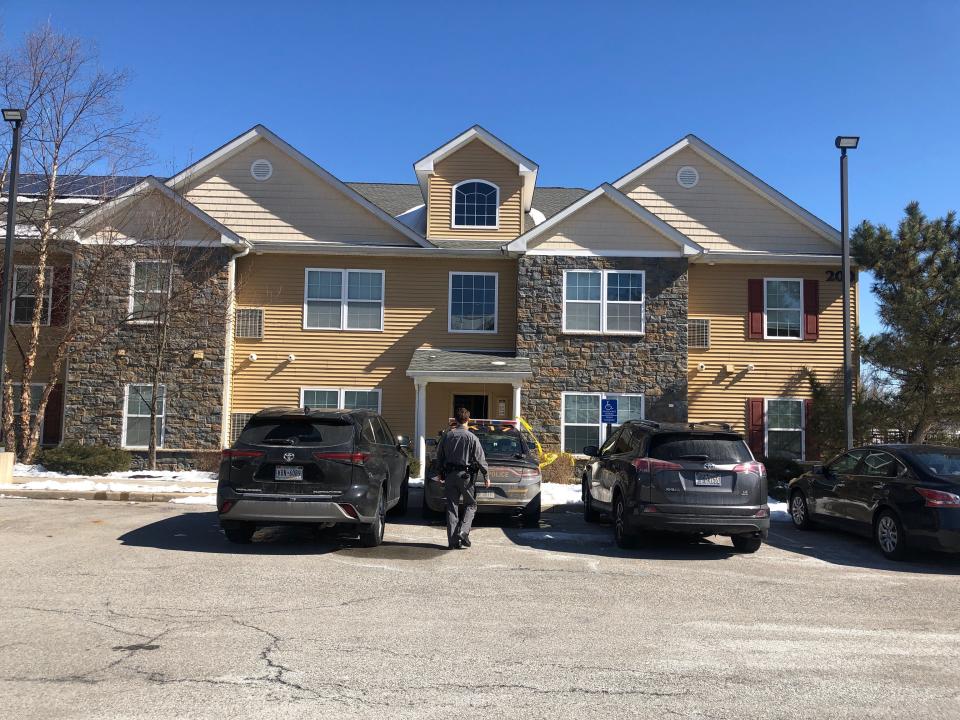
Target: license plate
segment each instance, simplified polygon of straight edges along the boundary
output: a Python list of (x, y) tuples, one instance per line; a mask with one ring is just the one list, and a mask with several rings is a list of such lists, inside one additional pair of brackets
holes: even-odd
[(695, 475), (695, 486), (711, 486), (716, 487), (721, 486), (723, 474), (706, 472), (697, 472)]
[(491, 492), (479, 492), (475, 495), (477, 499), (495, 499), (497, 493)]
[(275, 468), (275, 480), (303, 480), (303, 466), (284, 466), (282, 465)]

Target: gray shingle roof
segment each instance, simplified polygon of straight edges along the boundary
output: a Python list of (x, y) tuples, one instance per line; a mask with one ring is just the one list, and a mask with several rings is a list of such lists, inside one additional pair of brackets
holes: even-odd
[(489, 350), (483, 351), (451, 350), (422, 347), (414, 351), (408, 370), (409, 373), (420, 373), (471, 372), (487, 374), (506, 373), (520, 373), (533, 374), (529, 358), (516, 356), (514, 352)]

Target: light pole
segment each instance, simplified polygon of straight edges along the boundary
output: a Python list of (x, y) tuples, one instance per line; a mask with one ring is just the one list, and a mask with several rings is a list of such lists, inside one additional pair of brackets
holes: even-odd
[(846, 445), (848, 450), (854, 447), (853, 414), (853, 382), (850, 298), (851, 275), (849, 243), (847, 149), (857, 149), (860, 136), (836, 136), (835, 145), (841, 151), (840, 164), (841, 233), (842, 247), (843, 305), (843, 373)]
[(10, 172), (8, 192), (7, 220), (2, 288), (0, 303), (0, 395), (5, 386), (6, 376), (6, 351), (10, 317), (10, 308), (13, 294), (14, 276), (14, 238), (16, 222), (16, 210), (21, 127), (26, 115), (24, 109), (2, 109), (3, 120), (12, 123), (12, 138)]

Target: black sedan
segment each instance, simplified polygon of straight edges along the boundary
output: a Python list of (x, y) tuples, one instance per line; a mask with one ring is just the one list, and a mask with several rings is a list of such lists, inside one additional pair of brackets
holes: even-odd
[(873, 537), (883, 554), (889, 559), (903, 559), (910, 549), (921, 549), (960, 552), (960, 448), (929, 445), (896, 444), (861, 447), (841, 454), (825, 465), (819, 466), (791, 481), (789, 487), (789, 510), (795, 527), (808, 530), (816, 523), (823, 523)]

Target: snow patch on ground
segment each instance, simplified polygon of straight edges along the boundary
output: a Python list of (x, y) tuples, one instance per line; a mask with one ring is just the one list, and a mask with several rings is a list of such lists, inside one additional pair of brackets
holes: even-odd
[(580, 504), (582, 500), (581, 484), (565, 484), (545, 482), (541, 484), (541, 503), (544, 505), (561, 505)]
[(419, 478), (409, 478), (408, 483), (409, 487), (423, 487), (424, 483), (424, 479), (421, 477)]
[(778, 501), (772, 498), (768, 498), (768, 503), (770, 511), (771, 521), (778, 522), (791, 522), (791, 519), (788, 508), (788, 504), (785, 502)]
[(0, 485), (0, 490), (6, 491), (29, 490), (41, 490), (83, 492), (132, 492), (155, 493), (213, 494), (217, 491), (215, 487), (193, 486), (177, 484), (155, 484), (151, 485), (134, 483), (114, 482), (101, 482), (91, 479), (60, 480), (52, 479), (43, 479), (5, 485)]
[[(113, 472), (109, 474), (89, 477), (116, 481), (131, 480), (142, 480), (176, 482), (182, 483), (187, 482), (199, 483), (208, 482), (216, 482), (217, 474), (193, 470), (188, 471), (138, 470), (129, 471)], [(85, 478), (89, 476), (78, 476), (50, 471), (41, 465), (28, 465), (16, 463), (13, 469), (13, 477), (30, 477), (59, 478), (74, 481), (81, 477)]]
[(174, 504), (193, 505), (203, 505), (216, 506), (216, 499), (215, 495), (204, 495), (202, 496), (187, 496), (187, 497), (171, 499), (169, 502)]

